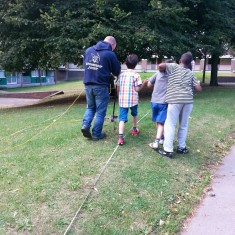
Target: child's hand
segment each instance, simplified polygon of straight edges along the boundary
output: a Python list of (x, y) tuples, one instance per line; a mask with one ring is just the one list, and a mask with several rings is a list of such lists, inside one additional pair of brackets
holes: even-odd
[(147, 85), (148, 81), (146, 78), (143, 82), (143, 85)]

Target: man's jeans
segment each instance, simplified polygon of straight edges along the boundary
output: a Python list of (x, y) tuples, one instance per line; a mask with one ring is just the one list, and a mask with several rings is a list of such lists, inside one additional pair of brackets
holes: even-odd
[[(86, 99), (87, 103), (87, 108), (83, 118), (83, 125), (86, 129), (90, 129), (92, 120), (93, 120), (94, 119), (94, 123), (92, 130), (92, 136), (95, 137), (99, 138), (101, 135), (102, 130), (105, 116), (106, 116), (107, 107), (109, 102), (109, 90), (107, 86), (93, 85), (89, 85), (85, 86)], [(95, 120), (94, 117), (95, 115), (96, 115)]]
[(179, 120), (178, 139), (178, 147), (183, 148), (187, 147), (186, 146), (186, 141), (188, 130), (188, 123), (189, 117), (193, 108), (193, 104), (189, 104), (168, 104), (167, 115), (167, 117), (164, 126), (164, 143), (163, 147), (165, 151), (169, 152), (173, 152), (173, 144), (175, 132), (176, 125), (178, 120)]

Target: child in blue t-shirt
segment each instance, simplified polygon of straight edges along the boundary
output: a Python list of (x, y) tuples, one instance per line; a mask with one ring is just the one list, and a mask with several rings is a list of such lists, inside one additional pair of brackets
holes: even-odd
[(168, 77), (166, 73), (164, 72), (159, 72), (155, 74), (148, 80), (147, 88), (148, 86), (149, 88), (153, 87), (152, 98), (151, 96), (152, 117), (152, 121), (156, 123), (156, 129), (157, 131), (155, 141), (149, 144), (150, 148), (157, 149), (159, 145), (159, 144), (163, 144), (164, 138), (163, 134), (164, 130), (164, 124), (166, 119), (167, 111), (167, 105), (165, 102), (165, 96), (167, 88), (168, 81)]

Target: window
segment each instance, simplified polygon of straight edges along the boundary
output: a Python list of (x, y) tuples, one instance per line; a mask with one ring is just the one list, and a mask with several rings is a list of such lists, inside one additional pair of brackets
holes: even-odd
[(0, 78), (5, 78), (5, 71), (4, 70), (0, 70)]
[(31, 76), (34, 77), (39, 77), (39, 71), (38, 70), (34, 70), (32, 71), (31, 72)]
[(7, 84), (17, 84), (17, 73), (15, 72), (11, 73), (7, 73), (6, 76), (7, 74)]
[[(39, 77), (39, 70), (35, 70), (31, 71), (31, 76), (34, 77)], [(46, 71), (44, 70), (40, 70), (41, 76), (42, 77), (46, 77)]]

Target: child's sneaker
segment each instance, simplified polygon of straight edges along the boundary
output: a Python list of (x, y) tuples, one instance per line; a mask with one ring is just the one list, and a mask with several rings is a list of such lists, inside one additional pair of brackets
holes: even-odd
[(134, 136), (138, 135), (140, 131), (139, 130), (137, 127), (134, 131), (133, 128), (131, 132), (132, 136)]
[(118, 141), (118, 145), (123, 145), (124, 143), (124, 139), (119, 138)]
[(163, 145), (164, 143), (164, 139), (160, 139), (159, 144)]
[(158, 139), (157, 141), (156, 139), (154, 142), (149, 144), (150, 147), (154, 149), (158, 149), (159, 143)]

